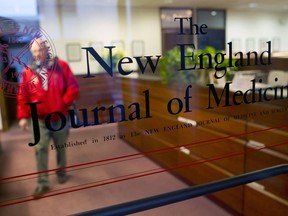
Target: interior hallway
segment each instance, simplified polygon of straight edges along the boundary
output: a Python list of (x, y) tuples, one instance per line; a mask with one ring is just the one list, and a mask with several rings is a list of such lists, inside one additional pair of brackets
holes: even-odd
[[(38, 200), (33, 200), (31, 195), (35, 188), (37, 179), (35, 174), (19, 178), (11, 179), (4, 181), (0, 181), (0, 215), (7, 215), (11, 216), (16, 215), (29, 216), (68, 215), (121, 203), (171, 191), (187, 187), (187, 185), (167, 172), (164, 172), (139, 178), (134, 178), (136, 172), (142, 174), (152, 170), (162, 170), (159, 166), (149, 159), (140, 155), (119, 160), (112, 160), (101, 163), (92, 163), (84, 165), (83, 163), (91, 162), (126, 155), (135, 154), (137, 151), (119, 139), (103, 142), (103, 136), (110, 134), (117, 135), (117, 124), (108, 124), (104, 125), (70, 130), (70, 141), (86, 141), (87, 144), (67, 148), (68, 166), (82, 164), (80, 166), (68, 169), (69, 181), (61, 186), (57, 181), (55, 172), (50, 172), (49, 178), (51, 191), (46, 195), (49, 196)], [(34, 149), (28, 146), (30, 132), (21, 131), (16, 125), (7, 132), (1, 132), (2, 152), (0, 155), (1, 165), (0, 171), (1, 179), (7, 177), (16, 176), (29, 173), (34, 173), (36, 169)], [(135, 214), (133, 215), (162, 216), (160, 215), (184, 216), (188, 215), (199, 216), (222, 216), (231, 215), (205, 197), (201, 197), (190, 200)], [(55, 150), (49, 149), (49, 169), (55, 168), (56, 163)], [(131, 177), (134, 179), (122, 181), (123, 177), (127, 179)], [(11, 203), (8, 207), (4, 205)], [(114, 180), (119, 182), (112, 183)], [(97, 143), (94, 141), (98, 139)]]

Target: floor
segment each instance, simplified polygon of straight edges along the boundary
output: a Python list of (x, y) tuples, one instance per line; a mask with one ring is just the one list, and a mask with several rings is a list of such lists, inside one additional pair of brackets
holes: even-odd
[[(71, 129), (69, 139), (70, 142), (77, 142), (83, 144), (67, 148), (69, 181), (64, 184), (59, 184), (54, 171), (49, 172), (49, 178), (51, 191), (43, 199), (33, 200), (31, 195), (35, 188), (37, 178), (36, 171), (36, 167), (33, 148), (28, 146), (28, 143), (31, 135), (29, 131), (21, 131), (16, 125), (6, 132), (1, 132), (0, 136), (2, 152), (0, 156), (1, 165), (0, 170), (0, 215), (43, 216), (53, 215), (57, 216), (74, 214), (82, 212), (159, 194), (187, 187), (187, 185), (167, 172), (162, 172), (158, 174), (148, 174), (152, 171), (162, 170), (159, 166), (149, 159), (137, 154), (138, 152), (120, 139), (116, 138), (115, 140), (103, 141), (104, 136), (110, 134), (117, 135), (117, 124), (107, 124), (103, 125), (76, 129)], [(222, 216), (231, 215), (205, 197), (197, 198), (134, 214), (138, 216), (168, 216), (191, 216)], [(49, 153), (49, 169), (56, 168), (56, 163), (55, 150), (50, 148)], [(133, 154), (137, 155), (129, 157), (114, 158)]]

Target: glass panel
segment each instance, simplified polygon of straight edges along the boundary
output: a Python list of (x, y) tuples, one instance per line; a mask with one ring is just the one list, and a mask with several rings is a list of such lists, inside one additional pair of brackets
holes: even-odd
[[(0, 215), (39, 215), (40, 210), (50, 215), (64, 215), (82, 212), (225, 179), (276, 165), (287, 164), (287, 93), (288, 89), (287, 68), (288, 48), (287, 33), (287, 7), (279, 0), (258, 4), (247, 4), (242, 1), (143, 1), (123, 0), (119, 1), (40, 0), (31, 2), (31, 7), (25, 8), (22, 2), (5, 2), (6, 12), (1, 13), (0, 24), (0, 100), (1, 104), (0, 127), (1, 160), (0, 179)], [(200, 215), (238, 215), (283, 215), (288, 210), (287, 189), (287, 173), (227, 189), (194, 199), (161, 208), (166, 215), (195, 213), (196, 204)]]

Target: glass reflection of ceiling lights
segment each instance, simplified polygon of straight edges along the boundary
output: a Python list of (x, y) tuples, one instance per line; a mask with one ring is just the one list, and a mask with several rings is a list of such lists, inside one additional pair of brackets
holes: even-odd
[(211, 15), (214, 16), (218, 15), (217, 14), (217, 13), (214, 9), (212, 12), (211, 10)]
[(251, 2), (253, 3), (249, 3), (248, 7), (249, 5), (249, 8), (255, 8), (259, 5), (257, 3)]

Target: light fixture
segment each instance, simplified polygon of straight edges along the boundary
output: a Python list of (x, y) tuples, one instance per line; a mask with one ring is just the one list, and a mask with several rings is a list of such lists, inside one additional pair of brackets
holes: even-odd
[(211, 15), (214, 16), (218, 15), (217, 14), (217, 12), (213, 10), (212, 12), (211, 10)]
[(253, 2), (251, 3), (249, 3), (249, 8), (254, 8), (258, 6), (258, 4)]

